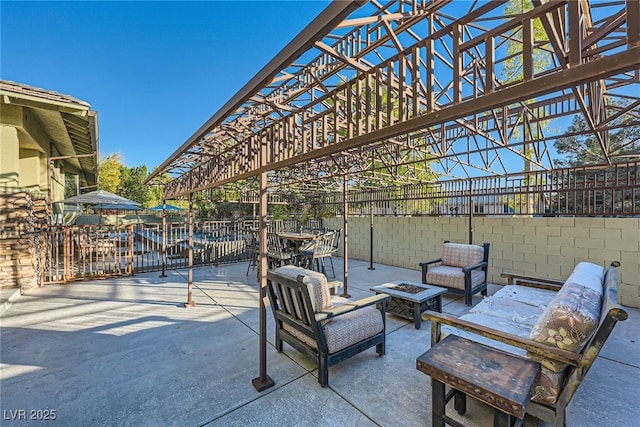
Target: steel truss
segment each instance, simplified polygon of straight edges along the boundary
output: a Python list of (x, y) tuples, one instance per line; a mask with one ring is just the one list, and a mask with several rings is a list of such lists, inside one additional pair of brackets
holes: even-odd
[[(580, 114), (598, 141), (605, 161), (612, 163), (618, 153), (608, 137), (608, 130), (640, 124), (640, 1), (533, 1), (533, 9), (507, 16), (504, 1), (453, 2), (446, 0), (396, 0), (384, 2), (333, 2), (267, 66), (153, 173), (151, 181), (167, 172), (175, 178), (164, 187), (167, 199), (268, 173), (271, 185), (288, 187), (296, 183), (324, 181), (320, 186), (333, 192), (343, 180), (368, 186), (422, 182), (435, 176), (464, 178), (553, 168), (552, 141), (562, 135), (546, 129), (543, 122)], [(304, 187), (317, 192), (319, 185)]]

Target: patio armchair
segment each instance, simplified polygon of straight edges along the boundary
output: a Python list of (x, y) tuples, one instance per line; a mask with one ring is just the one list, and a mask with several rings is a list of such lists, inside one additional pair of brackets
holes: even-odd
[(331, 265), (331, 268), (334, 274), (334, 279), (335, 277), (335, 272), (332, 257), (333, 256), (338, 254), (340, 245), (341, 233), (342, 229), (335, 229), (333, 230), (329, 229), (328, 232), (332, 232), (333, 233), (333, 237), (331, 245), (332, 247), (331, 252), (331, 256), (328, 257)]
[(354, 301), (343, 300), (344, 304), (334, 306), (326, 279), (323, 274), (290, 265), (267, 271), (267, 293), (275, 320), (275, 344), (278, 351), (283, 352), (283, 341), (287, 343), (299, 351), (317, 360), (318, 366), (318, 380), (322, 387), (328, 386), (328, 369), (339, 362), (367, 349), (375, 346), (377, 354), (381, 356), (385, 354), (385, 320), (386, 303), (389, 297), (383, 294), (373, 296)]
[(479, 292), (483, 295), (487, 295), (487, 272), (490, 243), (484, 243), (482, 247), (478, 245), (450, 243), (446, 241), (443, 245), (441, 258), (420, 263), (422, 270), (422, 283), (446, 288), (451, 292), (463, 294), (466, 306), (472, 306), (472, 296)]

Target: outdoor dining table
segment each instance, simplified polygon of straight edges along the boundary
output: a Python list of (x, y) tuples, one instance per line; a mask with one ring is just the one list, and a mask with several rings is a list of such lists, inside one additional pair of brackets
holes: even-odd
[(282, 240), (288, 240), (293, 244), (292, 248), (294, 253), (298, 254), (301, 246), (305, 243), (316, 239), (317, 235), (312, 233), (307, 233), (283, 232), (279, 232), (278, 237)]

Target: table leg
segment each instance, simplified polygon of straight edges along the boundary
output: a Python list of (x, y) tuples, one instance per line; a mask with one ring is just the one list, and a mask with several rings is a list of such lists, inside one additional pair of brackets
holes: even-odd
[(413, 312), (415, 328), (418, 329), (422, 328), (421, 327), (421, 305), (419, 302), (415, 303), (414, 302), (414, 307)]
[(445, 391), (445, 384), (439, 381), (432, 378), (431, 380), (432, 390), (432, 427), (445, 427), (445, 398), (446, 400)]

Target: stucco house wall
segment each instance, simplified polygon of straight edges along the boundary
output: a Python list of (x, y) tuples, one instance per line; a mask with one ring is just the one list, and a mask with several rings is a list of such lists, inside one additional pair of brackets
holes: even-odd
[(95, 186), (97, 177), (98, 136), (97, 125), (97, 112), (90, 110), (89, 104), (66, 95), (13, 82), (0, 80), (0, 134), (2, 141), (0, 148), (0, 192), (7, 193), (26, 191), (38, 196), (50, 196), (50, 201), (62, 200), (65, 195), (65, 173), (78, 176), (82, 187)]

